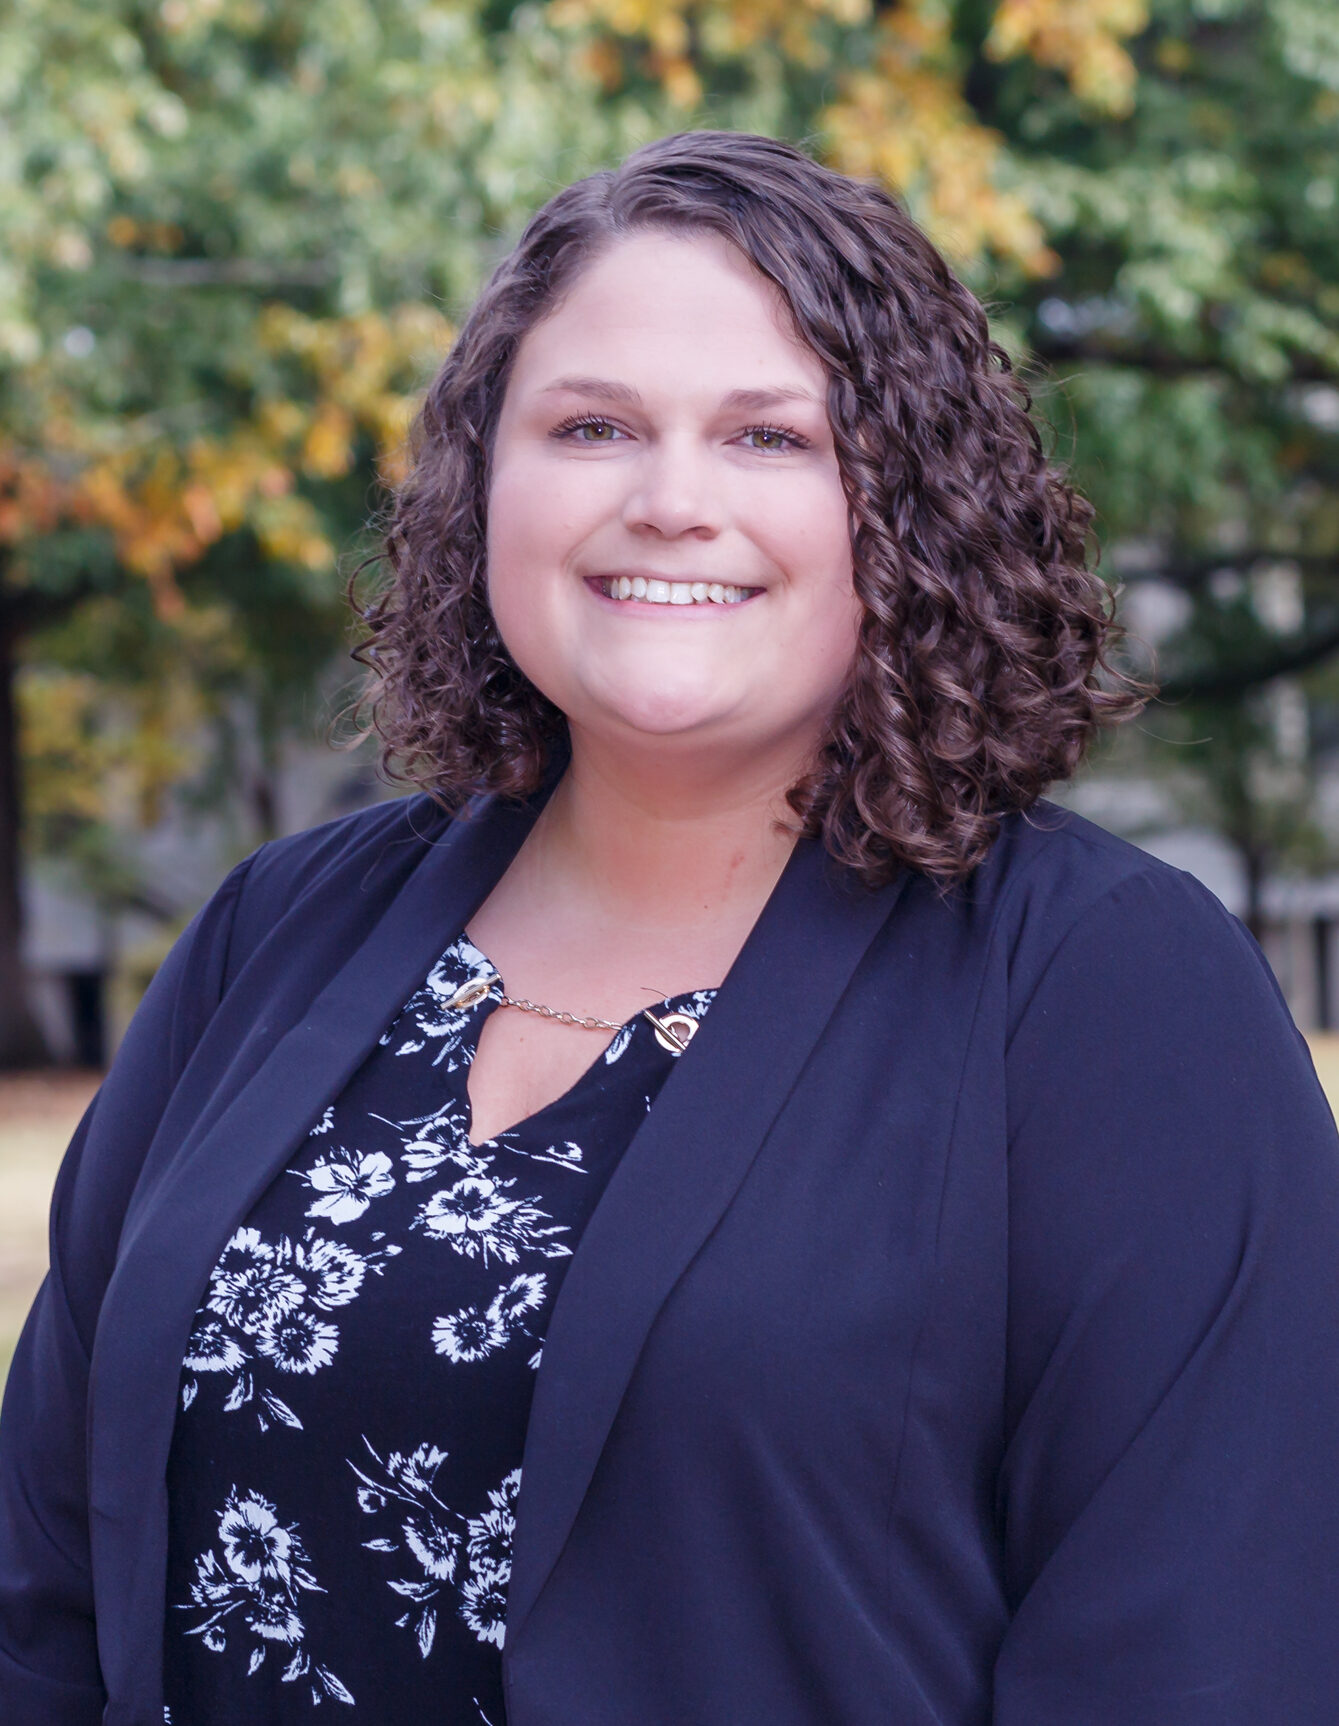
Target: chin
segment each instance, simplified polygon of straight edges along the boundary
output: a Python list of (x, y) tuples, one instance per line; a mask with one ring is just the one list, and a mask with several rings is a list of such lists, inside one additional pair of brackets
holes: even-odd
[(696, 737), (708, 730), (721, 724), (725, 717), (714, 702), (710, 707), (694, 703), (659, 702), (645, 699), (635, 703), (604, 709), (605, 724), (612, 720), (626, 733), (630, 732), (647, 739), (657, 738)]
[(681, 696), (661, 695), (643, 690), (624, 700), (605, 699), (587, 709), (582, 721), (590, 731), (611, 733), (615, 730), (627, 739), (700, 739), (707, 734), (718, 733), (730, 723), (734, 710), (717, 695), (710, 699), (686, 699)]
[(571, 711), (582, 709), (592, 727), (603, 727), (612, 722), (642, 735), (666, 737), (700, 731), (704, 727), (726, 723), (741, 703), (723, 688), (720, 678), (658, 679), (636, 673), (613, 680), (603, 677), (589, 689), (586, 700), (577, 704)]

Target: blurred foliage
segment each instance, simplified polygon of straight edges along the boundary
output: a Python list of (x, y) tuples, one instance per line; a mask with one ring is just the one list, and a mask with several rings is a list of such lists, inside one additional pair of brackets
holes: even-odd
[[(221, 802), (240, 782), (255, 833), (274, 823), (273, 773), (288, 738), (311, 734), (317, 687), (345, 638), (342, 568), (359, 549), (380, 482), (396, 476), (412, 407), (482, 276), (530, 211), (560, 185), (659, 133), (707, 123), (806, 139), (836, 167), (890, 181), (994, 311), (999, 337), (1024, 366), (1099, 512), (1102, 540), (1138, 550), (1116, 574), (1175, 586), (1188, 601), (1161, 654), (1177, 703), (1132, 745), (1140, 760), (1170, 746), (1212, 785), (1280, 752), (1268, 692), (1273, 677), (1312, 676), (1320, 739), (1339, 703), (1328, 666), (1339, 635), (1339, 13), (1329, 0), (568, 0), (526, 5), (489, 0), (11, 0), (0, 21), (0, 638), (17, 646), (32, 848), (82, 857), (99, 893), (134, 900), (133, 872), (114, 836), (186, 782)], [(1216, 582), (1286, 558), (1300, 574), (1299, 601), (1284, 623)], [(1314, 855), (1285, 821), (1270, 855)], [(1249, 745), (1221, 716), (1251, 714)]]
[[(12, 637), (21, 636), (21, 715), (26, 723), (30, 846), (99, 858), (94, 884), (105, 890), (129, 806), (146, 813), (193, 771), (197, 790), (241, 788), (259, 835), (275, 825), (274, 770), (287, 736), (315, 733), (316, 684), (346, 635), (340, 555), (356, 543), (381, 479), (394, 479), (417, 394), (451, 340), (449, 309), (465, 302), (506, 234), (565, 177), (627, 147), (656, 122), (603, 110), (594, 81), (536, 14), (490, 20), (482, 7), (349, 1), (167, 0), (160, 6), (48, 1), (10, 6), (0, 24), (0, 473), (1, 601)], [(80, 722), (55, 749), (38, 710), (97, 688), (109, 699), (85, 699)], [(171, 733), (192, 746), (161, 747), (162, 715), (172, 712)], [(109, 749), (126, 771), (104, 770)]]

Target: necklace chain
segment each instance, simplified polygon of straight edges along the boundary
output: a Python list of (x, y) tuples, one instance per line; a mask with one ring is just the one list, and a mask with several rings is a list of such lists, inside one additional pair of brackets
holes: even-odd
[[(657, 1040), (672, 1053), (679, 1054), (685, 1052), (697, 1027), (697, 1021), (690, 1015), (675, 1013), (660, 1018), (647, 1008), (641, 1014), (655, 1029)], [(515, 999), (503, 994), (499, 998), (500, 1005), (534, 1013), (545, 1018), (580, 1028), (619, 1031), (623, 1026), (592, 1016), (581, 1017), (524, 999)]]
[(500, 997), (500, 1005), (514, 1008), (566, 1024), (591, 1030), (600, 1029), (616, 1031), (622, 1028), (619, 1024), (591, 1016), (581, 1017), (524, 999), (514, 999), (503, 993)]
[[(679, 1012), (672, 1012), (659, 1016), (645, 1008), (641, 1015), (654, 1027), (657, 1039), (671, 1053), (684, 1053), (698, 1027), (696, 1016)], [(622, 1025), (593, 1016), (579, 1016), (522, 998), (515, 998), (499, 993), (499, 1004), (578, 1028), (617, 1032), (623, 1029)], [(470, 980), (457, 991), (450, 1004), (457, 1008), (473, 1007), (500, 982), (500, 978), (479, 976)]]

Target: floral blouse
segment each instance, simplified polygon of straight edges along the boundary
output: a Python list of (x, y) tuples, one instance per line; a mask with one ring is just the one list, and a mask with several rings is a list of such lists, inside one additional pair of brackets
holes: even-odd
[(498, 1006), (502, 985), (488, 959), (463, 935), (451, 944), (366, 1061), (224, 1248), (205, 1291), (186, 1354), (170, 1464), (165, 1691), (169, 1726), (259, 1726), (308, 1720), (325, 1703), (388, 1726), (415, 1721), (503, 1726), (501, 1660), (511, 1544), (527, 1420), (547, 1320), (571, 1254), (608, 1178), (715, 992), (678, 996), (627, 1022), (569, 1092), (492, 1140), (471, 1144), (466, 1079), (483, 1023)]

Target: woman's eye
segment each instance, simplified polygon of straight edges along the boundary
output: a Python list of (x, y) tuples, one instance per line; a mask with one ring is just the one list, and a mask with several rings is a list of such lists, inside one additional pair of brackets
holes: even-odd
[(750, 428), (743, 434), (745, 440), (751, 448), (769, 453), (779, 453), (798, 446), (799, 442), (795, 435), (774, 427), (759, 426)]
[(599, 419), (587, 419), (568, 423), (557, 428), (557, 435), (588, 444), (610, 443), (622, 435), (619, 429), (610, 422)]

